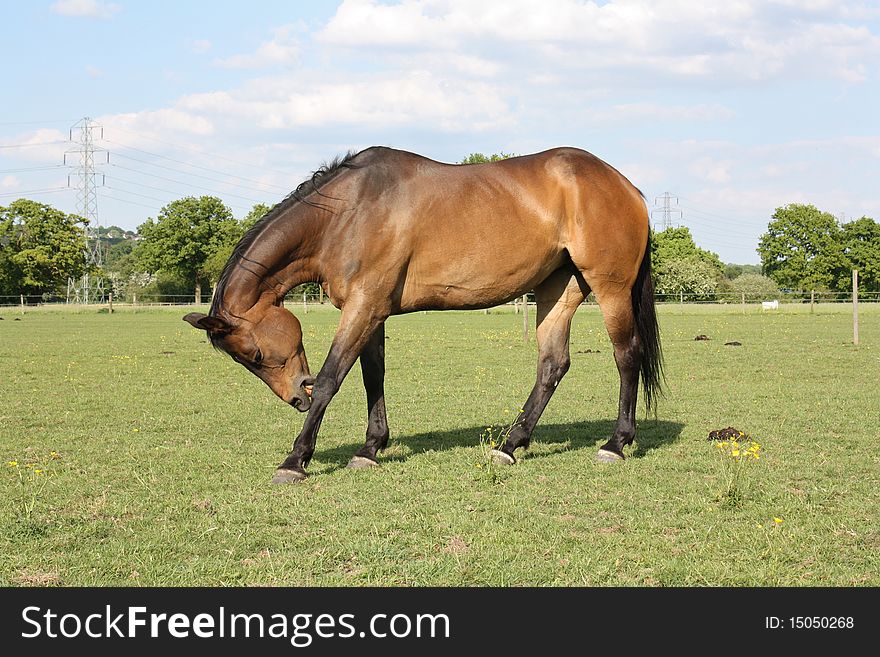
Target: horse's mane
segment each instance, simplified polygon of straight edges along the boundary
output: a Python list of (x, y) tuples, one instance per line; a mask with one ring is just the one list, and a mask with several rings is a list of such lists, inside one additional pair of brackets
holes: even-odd
[(352, 161), (360, 152), (349, 151), (343, 156), (338, 156), (329, 162), (324, 163), (280, 202), (273, 207), (246, 232), (238, 242), (226, 263), (214, 291), (210, 314), (216, 316), (223, 308), (222, 301), (227, 283), (233, 271), (239, 266), (247, 266), (243, 263), (254, 263), (245, 254), (264, 229), (288, 209), (299, 203), (322, 209), (328, 209), (327, 206), (310, 197), (316, 195), (327, 198), (332, 198), (321, 193), (320, 189), (334, 178), (343, 170), (358, 167)]

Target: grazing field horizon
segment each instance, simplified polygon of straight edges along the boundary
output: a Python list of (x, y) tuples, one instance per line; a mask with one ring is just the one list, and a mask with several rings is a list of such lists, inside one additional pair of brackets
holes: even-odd
[[(772, 311), (737, 306), (658, 305), (667, 384), (655, 419), (639, 407), (638, 434), (623, 463), (597, 464), (594, 454), (613, 432), (619, 381), (609, 341), (596, 305), (584, 305), (575, 315), (571, 340), (572, 365), (542, 417), (529, 450), (511, 467), (494, 466), (487, 457), (489, 446), (511, 424), (534, 383), (537, 351), (534, 339), (523, 345), (522, 319), (509, 310), (418, 313), (388, 319), (386, 394), (391, 441), (377, 469), (354, 471), (344, 467), (365, 438), (366, 404), (359, 367), (355, 365), (326, 414), (306, 482), (283, 486), (269, 484), (305, 417), (279, 401), (263, 383), (209, 344), (204, 333), (180, 320), (185, 313), (205, 307), (123, 308), (112, 314), (92, 308), (0, 308), (0, 586), (366, 586), (880, 586), (880, 385), (880, 304), (861, 306), (860, 346), (853, 346), (850, 304), (784, 304)], [(340, 316), (333, 308), (288, 306), (302, 321), (304, 343), (313, 374), (319, 370)], [(708, 432), (731, 426), (744, 433), (736, 443), (707, 440)]]

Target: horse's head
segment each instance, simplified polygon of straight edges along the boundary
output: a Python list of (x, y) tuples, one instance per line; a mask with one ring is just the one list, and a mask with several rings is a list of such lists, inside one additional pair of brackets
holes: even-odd
[(227, 353), (235, 360), (267, 384), (276, 395), (300, 411), (307, 411), (311, 404), (311, 392), (314, 380), (310, 373), (302, 342), (301, 325), (295, 316), (283, 307), (273, 305), (250, 312), (244, 317), (233, 322), (219, 316), (193, 312), (182, 318), (195, 327), (206, 331), (213, 344)]

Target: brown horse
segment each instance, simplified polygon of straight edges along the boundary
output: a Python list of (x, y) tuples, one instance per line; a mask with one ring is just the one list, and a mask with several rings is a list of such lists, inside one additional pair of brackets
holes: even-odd
[[(265, 382), (281, 399), (308, 415), (289, 455), (276, 471), (275, 483), (304, 480), (325, 409), (359, 356), (369, 410), (365, 445), (352, 458), (349, 467), (377, 466), (377, 452), (385, 448), (389, 437), (384, 398), (384, 322), (389, 316), (421, 310), (478, 309), (502, 304), (533, 290), (537, 301), (538, 372), (536, 382), (504, 445), (492, 455), (498, 463), (515, 464), (514, 450), (528, 446), (535, 425), (570, 364), (569, 337), (572, 315), (591, 290), (596, 296), (611, 340), (620, 377), (619, 416), (614, 434), (596, 456), (605, 461), (623, 459), (623, 447), (634, 440), (637, 391), (640, 373), (649, 409), (660, 391), (661, 357), (651, 278), (648, 217), (642, 195), (619, 171), (583, 150), (563, 148), (486, 164), (445, 165), (408, 152), (375, 147), (326, 164), (245, 234), (224, 268), (209, 315), (190, 313), (183, 319), (208, 333), (212, 343)], [(304, 282), (318, 282), (342, 313), (332, 345), (317, 378), (312, 378), (303, 348), (300, 323), (282, 304), (287, 291)]]

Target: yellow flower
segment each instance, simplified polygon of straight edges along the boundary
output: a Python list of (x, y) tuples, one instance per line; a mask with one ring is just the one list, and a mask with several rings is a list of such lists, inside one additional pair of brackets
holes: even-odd
[(740, 451), (737, 449), (733, 449), (735, 450), (732, 450), (731, 454), (733, 457), (737, 457), (740, 455)]
[(41, 469), (35, 469), (34, 472), (35, 475), (42, 475), (44, 471)]
[(18, 467), (18, 462), (15, 460), (10, 460), (12, 461), (7, 461), (7, 465), (10, 467)]
[(54, 450), (50, 452), (50, 458), (52, 459), (56, 459), (56, 460), (60, 458), (60, 455)]
[(777, 525), (782, 523), (783, 521), (783, 519), (778, 517), (774, 517), (773, 520)]

